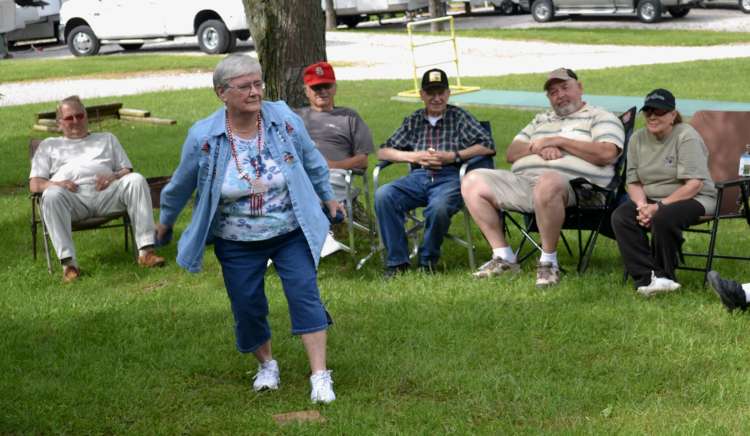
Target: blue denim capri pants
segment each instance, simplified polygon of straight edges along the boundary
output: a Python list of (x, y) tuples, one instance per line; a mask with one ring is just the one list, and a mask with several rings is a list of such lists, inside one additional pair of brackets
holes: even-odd
[(267, 320), (269, 310), (264, 288), (264, 278), (267, 267), (268, 260), (271, 259), (281, 280), (291, 318), (292, 334), (297, 335), (325, 330), (333, 322), (321, 301), (317, 281), (317, 272), (309, 246), (302, 231), (299, 229), (264, 241), (233, 241), (217, 238), (215, 242), (215, 253), (221, 265), (224, 279), (235, 322), (236, 343), (238, 351), (245, 353), (254, 352), (271, 338), (271, 330)]

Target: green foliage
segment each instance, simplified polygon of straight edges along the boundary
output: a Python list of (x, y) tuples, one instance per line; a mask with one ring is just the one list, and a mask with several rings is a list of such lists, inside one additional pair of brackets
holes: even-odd
[[(483, 434), (746, 434), (750, 426), (744, 406), (750, 401), (748, 316), (727, 316), (714, 294), (702, 286), (700, 274), (681, 272), (682, 291), (657, 298), (642, 299), (623, 281), (620, 257), (613, 241), (600, 238), (589, 273), (567, 273), (559, 287), (545, 291), (534, 289), (534, 266), (529, 261), (518, 276), (481, 281), (470, 278), (465, 249), (446, 240), (438, 276), (410, 272), (387, 283), (380, 279), (381, 264), (377, 257), (356, 272), (354, 260), (343, 252), (322, 260), (318, 278), (322, 296), (336, 323), (330, 331), (328, 352), (338, 400), (326, 408), (309, 405), (308, 364), (299, 340), (289, 335), (290, 323), (280, 283), (272, 269), (266, 277), (275, 355), (281, 363), (281, 390), (257, 395), (250, 389), (255, 362), (234, 350), (233, 324), (219, 268), (209, 246), (203, 273), (189, 274), (175, 266), (175, 244), (160, 250), (170, 263), (160, 270), (141, 270), (123, 250), (121, 230), (102, 230), (74, 235), (84, 276), (73, 285), (62, 285), (59, 266), (48, 276), (43, 259), (31, 261), (26, 146), (33, 114), (51, 104), (1, 108), (0, 149), (6, 157), (0, 163), (0, 225), (2, 229), (0, 323), (0, 433), (5, 434)], [(147, 176), (169, 174), (178, 162), (182, 140), (191, 123), (219, 107), (211, 90), (154, 93), (99, 101), (121, 100), (128, 107), (150, 109), (155, 116), (177, 118), (178, 126), (154, 126), (111, 121), (93, 127), (115, 132), (138, 169)], [(749, 91), (734, 83), (749, 66), (745, 59), (581, 72), (587, 92), (643, 95), (663, 80), (680, 97), (748, 100)], [(408, 81), (340, 82), (337, 104), (355, 107), (372, 128), (377, 144), (383, 141), (416, 105), (389, 101), (389, 97), (411, 85)], [(491, 120), (501, 165), (506, 144), (531, 117), (530, 111), (471, 108), (478, 118)], [(489, 88), (539, 90), (542, 74), (465, 80)], [(747, 224), (724, 225), (717, 246), (727, 255), (747, 252)], [(279, 426), (272, 421), (273, 414), (319, 408), (326, 422)], [(724, 275), (749, 281), (747, 265), (721, 260), (716, 265)], [(487, 260), (490, 250), (475, 228), (479, 260)], [(575, 260), (560, 247), (562, 265), (572, 272)], [(704, 239), (688, 235), (688, 250), (707, 245)], [(176, 227), (178, 237), (188, 223), (190, 211), (186, 209)], [(455, 217), (452, 231), (461, 234), (461, 216)], [(404, 169), (387, 169), (386, 178), (397, 177)], [(363, 236), (357, 247), (364, 253), (368, 248)]]

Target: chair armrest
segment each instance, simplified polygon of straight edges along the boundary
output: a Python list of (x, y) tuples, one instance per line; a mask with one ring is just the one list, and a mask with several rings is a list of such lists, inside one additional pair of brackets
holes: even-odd
[(463, 162), (460, 167), (459, 172), (459, 176), (461, 180), (462, 180), (466, 173), (474, 169), (479, 168), (487, 168), (491, 169), (494, 168), (494, 158), (495, 154), (490, 155), (484, 155), (474, 156)]
[(744, 184), (750, 184), (750, 177), (738, 177), (740, 178), (721, 181), (714, 181), (716, 188), (724, 188), (736, 186), (740, 186)]

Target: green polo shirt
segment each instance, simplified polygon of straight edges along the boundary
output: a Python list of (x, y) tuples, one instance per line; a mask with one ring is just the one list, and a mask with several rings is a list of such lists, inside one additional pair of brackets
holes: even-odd
[(627, 154), (627, 183), (641, 183), (648, 198), (655, 201), (663, 200), (681, 186), (688, 179), (699, 179), (703, 181), (703, 187), (694, 199), (702, 204), (707, 214), (713, 214), (716, 202), (716, 189), (708, 169), (708, 151), (703, 140), (694, 128), (686, 123), (676, 124), (671, 133), (660, 141), (644, 127), (633, 134)]

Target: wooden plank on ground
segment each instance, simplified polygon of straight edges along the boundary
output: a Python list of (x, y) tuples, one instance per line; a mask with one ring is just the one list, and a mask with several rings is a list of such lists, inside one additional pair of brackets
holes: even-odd
[(123, 108), (119, 110), (119, 114), (120, 116), (143, 117), (150, 117), (150, 111), (137, 109), (125, 108)]
[(278, 424), (283, 424), (307, 422), (318, 422), (322, 423), (325, 422), (325, 418), (321, 416), (320, 412), (317, 410), (307, 410), (305, 411), (292, 412), (286, 413), (273, 415), (273, 420)]
[[(98, 118), (111, 118), (109, 117), (119, 118), (119, 111), (122, 107), (122, 103), (116, 103), (88, 106), (87, 108), (87, 113), (90, 120), (95, 120)], [(50, 111), (46, 112), (41, 112), (37, 113), (37, 119), (56, 119), (56, 111)]]
[(164, 125), (171, 125), (176, 124), (176, 120), (168, 119), (153, 117), (143, 117), (129, 116), (123, 115), (119, 118), (123, 120), (132, 121), (146, 123)]
[(61, 131), (58, 127), (54, 126), (43, 125), (35, 124), (33, 127), (34, 130), (48, 132), (61, 132)]

